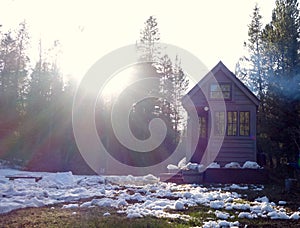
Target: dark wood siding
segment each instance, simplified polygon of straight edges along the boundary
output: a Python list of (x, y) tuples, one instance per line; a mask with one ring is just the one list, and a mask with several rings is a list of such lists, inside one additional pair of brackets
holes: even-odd
[(252, 106), (254, 105), (252, 101), (238, 88), (235, 86), (234, 85), (233, 95), (234, 93), (233, 98), (233, 102), (237, 103), (235, 104), (246, 105), (252, 105)]
[(256, 159), (255, 146), (256, 148), (255, 140), (254, 140), (250, 138), (229, 138), (225, 137), (220, 152), (216, 158), (216, 162), (221, 163), (219, 164), (223, 166), (226, 164), (230, 162), (238, 162), (242, 165), (245, 161), (255, 161)]

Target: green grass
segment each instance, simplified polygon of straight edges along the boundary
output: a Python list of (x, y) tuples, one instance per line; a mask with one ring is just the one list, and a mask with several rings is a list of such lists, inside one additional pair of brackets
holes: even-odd
[[(188, 221), (185, 221), (177, 219), (171, 219), (147, 217), (143, 218), (129, 219), (123, 214), (118, 214), (114, 208), (103, 208), (99, 207), (89, 208), (61, 209), (61, 205), (56, 205), (54, 209), (50, 207), (34, 208), (20, 209), (4, 215), (0, 216), (0, 227), (99, 227), (108, 228), (113, 227), (124, 228), (122, 227), (136, 228), (143, 227), (148, 228), (155, 227), (162, 228), (166, 227), (183, 228), (199, 226), (202, 226), (204, 221), (214, 220), (218, 220), (213, 212), (216, 211), (201, 205), (182, 211), (168, 211), (170, 212), (179, 213), (191, 216), (193, 218)], [(245, 224), (248, 227), (300, 227), (300, 222), (298, 221), (287, 220), (255, 219), (251, 220), (247, 219), (238, 219), (234, 211), (225, 211), (231, 215), (235, 215), (235, 219), (228, 219), (228, 221), (235, 221), (239, 220), (242, 228)], [(103, 217), (104, 212), (109, 212), (112, 216)]]
[[(125, 215), (119, 214), (112, 208), (102, 208), (98, 207), (90, 208), (61, 209), (61, 204), (53, 209), (49, 207), (35, 208), (20, 209), (4, 215), (0, 216), (0, 226), (3, 227), (105, 227), (119, 227), (117, 228), (128, 227), (132, 228), (139, 227), (174, 227), (174, 224), (166, 219), (160, 219), (148, 217), (136, 219), (128, 219)], [(111, 215), (106, 217), (102, 216), (105, 212), (109, 212)]]

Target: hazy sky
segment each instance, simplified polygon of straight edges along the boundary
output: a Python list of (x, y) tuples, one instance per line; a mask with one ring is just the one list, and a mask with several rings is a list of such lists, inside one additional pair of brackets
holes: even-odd
[[(162, 42), (178, 46), (187, 50), (195, 55), (211, 69), (220, 59), (234, 72), (236, 62), (243, 54), (243, 43), (247, 38), (247, 26), (250, 22), (252, 13), (256, 2), (260, 6), (264, 24), (270, 21), (272, 10), (275, 5), (275, 0), (199, 0), (180, 1), (176, 0), (120, 1), (92, 1), (26, 0), (1, 0), (1, 7), (0, 22), (3, 26), (2, 30), (16, 27), (18, 23), (25, 19), (28, 23), (33, 49), (37, 44), (40, 37), (42, 39), (44, 46), (48, 46), (55, 40), (59, 40), (62, 46), (62, 67), (65, 74), (71, 74), (80, 78), (94, 62), (109, 52), (122, 46), (135, 43), (143, 26), (145, 21), (150, 15), (154, 15), (158, 20)], [(39, 51), (35, 50), (36, 54), (37, 57)]]

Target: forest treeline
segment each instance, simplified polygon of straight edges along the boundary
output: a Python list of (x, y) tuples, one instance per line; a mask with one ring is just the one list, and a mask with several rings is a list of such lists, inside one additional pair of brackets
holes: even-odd
[(85, 164), (78, 151), (73, 136), (71, 117), (73, 96), (76, 88), (76, 83), (71, 81), (64, 81), (62, 74), (58, 66), (58, 56), (60, 51), (60, 46), (58, 41), (53, 41), (53, 46), (45, 50), (42, 46), (42, 41), (36, 46), (40, 47), (35, 51), (38, 60), (34, 63), (29, 57), (30, 37), (28, 33), (26, 22), (21, 22), (18, 28), (7, 31), (0, 30), (0, 140), (0, 158), (5, 159), (28, 169), (53, 171), (64, 170), (77, 170), (81, 169), (85, 172), (90, 172), (89, 168)]
[(255, 6), (251, 17), (251, 21), (248, 26), (248, 40), (245, 45), (248, 55), (241, 58), (237, 65), (236, 73), (241, 80), (257, 95), (261, 102), (258, 111), (258, 122), (257, 142), (259, 152), (267, 153), (270, 166), (280, 166), (287, 162), (295, 161), (300, 153), (300, 25), (299, 6), (297, 0), (276, 0), (271, 21), (265, 25), (261, 24), (262, 16), (258, 5)]

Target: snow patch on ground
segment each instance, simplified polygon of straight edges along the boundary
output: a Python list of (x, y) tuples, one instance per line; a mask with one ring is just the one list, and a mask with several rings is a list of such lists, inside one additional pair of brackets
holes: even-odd
[(210, 168), (220, 168), (221, 167), (218, 163), (214, 162), (210, 164), (206, 167), (209, 169)]
[(216, 212), (215, 210), (215, 214), (217, 218), (221, 219), (226, 220), (230, 217), (229, 213), (225, 213), (217, 210)]
[(257, 169), (262, 168), (255, 162), (251, 161), (247, 161), (243, 164), (242, 168), (244, 168)]
[[(288, 212), (283, 208), (284, 202), (279, 202), (280, 208), (273, 203), (265, 196), (257, 198), (254, 202), (243, 202), (240, 195), (233, 191), (236, 189), (242, 190), (257, 189), (262, 189), (262, 186), (243, 186), (234, 184), (221, 187), (206, 187), (199, 185), (177, 185), (173, 183), (168, 183), (160, 182), (158, 178), (152, 175), (142, 176), (138, 177), (132, 176), (78, 176), (74, 175), (70, 172), (56, 173), (37, 173), (8, 169), (0, 169), (0, 214), (6, 213), (20, 208), (33, 207), (38, 207), (60, 203), (63, 203), (62, 209), (73, 209), (81, 207), (115, 207), (118, 213), (123, 214), (129, 218), (138, 218), (149, 216), (174, 218), (186, 220), (190, 219), (188, 215), (177, 214), (176, 211), (186, 210), (190, 207), (198, 205), (203, 205), (211, 208), (218, 221), (209, 221), (205, 222), (203, 227), (222, 227), (239, 226), (238, 222), (228, 222), (227, 219), (242, 218), (253, 219), (257, 218), (284, 219), (291, 219), (296, 220), (300, 219), (299, 212)], [(7, 175), (28, 176), (41, 176), (43, 179), (37, 182), (33, 179), (16, 179), (12, 181), (8, 180)], [(223, 210), (238, 210), (236, 216), (231, 216)], [(110, 216), (108, 212), (102, 216)], [(217, 167), (214, 163), (213, 167)]]
[(248, 190), (248, 186), (241, 186), (236, 184), (232, 184), (230, 187), (230, 189), (235, 189), (244, 190)]
[(269, 201), (269, 199), (265, 196), (261, 197), (259, 197), (254, 200), (257, 202), (268, 203)]
[(228, 168), (241, 168), (240, 164), (237, 162), (232, 162), (227, 164), (223, 167)]

